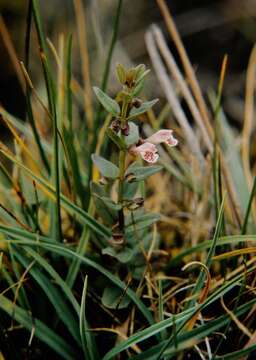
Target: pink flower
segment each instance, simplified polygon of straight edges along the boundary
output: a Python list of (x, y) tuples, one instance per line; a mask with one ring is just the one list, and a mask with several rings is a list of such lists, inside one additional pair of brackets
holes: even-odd
[(136, 154), (140, 154), (142, 158), (146, 161), (150, 163), (154, 163), (158, 160), (159, 156), (157, 152), (157, 149), (155, 145), (151, 143), (147, 142), (146, 142), (141, 145), (137, 146), (132, 146), (130, 150), (130, 152)]
[(163, 142), (172, 147), (176, 146), (178, 144), (178, 140), (172, 135), (173, 131), (172, 130), (162, 129), (157, 132), (151, 136), (149, 138), (145, 139), (143, 144), (138, 146), (133, 145), (130, 149), (130, 152), (134, 154), (140, 154), (142, 158), (146, 161), (150, 163), (154, 163), (158, 160), (159, 156), (155, 145), (159, 144)]
[(172, 135), (173, 131), (171, 130), (164, 129), (160, 130), (145, 140), (145, 141), (155, 145), (159, 144), (163, 142), (172, 147), (176, 146), (178, 144), (178, 140)]

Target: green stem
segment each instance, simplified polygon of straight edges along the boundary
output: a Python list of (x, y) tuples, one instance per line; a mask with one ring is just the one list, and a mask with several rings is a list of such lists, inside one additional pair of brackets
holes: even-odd
[[(118, 203), (122, 205), (123, 203), (123, 188), (125, 169), (126, 150), (121, 150), (119, 154), (119, 175), (118, 194)], [(123, 209), (122, 207), (119, 211), (119, 227), (122, 232), (124, 229), (124, 214)]]
[[(119, 153), (119, 174), (118, 195), (118, 202), (122, 207), (123, 203), (123, 189), (125, 173), (125, 172), (126, 150), (121, 149)], [(126, 125), (127, 119), (127, 114), (129, 102), (125, 100), (124, 100), (122, 105), (121, 118), (121, 129), (125, 127)], [(123, 206), (119, 211), (119, 228), (121, 232), (124, 232), (124, 225), (125, 227), (124, 221), (124, 217)], [(124, 143), (125, 141), (124, 136), (122, 133), (121, 137), (123, 141)]]

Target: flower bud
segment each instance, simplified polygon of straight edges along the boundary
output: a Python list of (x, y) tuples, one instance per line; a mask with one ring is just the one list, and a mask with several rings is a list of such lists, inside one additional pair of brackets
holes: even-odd
[(128, 123), (126, 123), (122, 129), (121, 127), (121, 131), (124, 136), (128, 136), (129, 134), (130, 127)]
[(100, 185), (107, 185), (108, 183), (107, 179), (105, 177), (101, 177), (99, 180)]
[(135, 78), (136, 72), (134, 68), (129, 69), (126, 73), (126, 78), (125, 85), (129, 88), (133, 88), (136, 84)]
[(131, 201), (128, 205), (127, 208), (132, 211), (136, 210), (144, 205), (144, 199), (141, 197), (137, 198), (136, 198)]
[(124, 234), (121, 232), (114, 231), (116, 232), (112, 232), (112, 237), (109, 241), (110, 245), (111, 245), (117, 250), (123, 249), (122, 248), (125, 242)]
[(128, 183), (131, 183), (135, 181), (136, 180), (136, 176), (132, 173), (130, 173), (126, 175), (125, 178)]
[(114, 132), (118, 133), (120, 129), (121, 124), (120, 120), (116, 119), (114, 120), (113, 120), (110, 126), (110, 127)]
[(132, 105), (136, 108), (140, 108), (142, 104), (142, 100), (138, 98), (134, 98), (132, 101)]

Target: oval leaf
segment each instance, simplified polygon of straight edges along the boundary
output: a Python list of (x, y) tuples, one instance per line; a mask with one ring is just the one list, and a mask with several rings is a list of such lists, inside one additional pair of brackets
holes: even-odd
[(149, 110), (152, 106), (158, 102), (158, 99), (156, 99), (142, 103), (142, 105), (138, 108), (132, 108), (130, 114), (129, 119), (140, 115)]
[(148, 177), (162, 170), (163, 168), (163, 167), (158, 165), (154, 166), (145, 166), (147, 167), (140, 166), (135, 163), (128, 167), (128, 168), (125, 174), (126, 176), (133, 175), (131, 183), (132, 182), (145, 180)]
[(104, 196), (99, 196), (95, 194), (93, 195), (97, 197), (110, 209), (113, 210), (119, 210), (123, 207), (121, 205), (114, 202), (111, 198)]
[(93, 154), (92, 156), (92, 160), (95, 165), (99, 170), (102, 175), (107, 178), (112, 178), (114, 179), (118, 177), (119, 175), (119, 171), (118, 167), (109, 161), (100, 156)]
[(125, 83), (126, 79), (126, 71), (123, 65), (121, 64), (117, 64), (116, 67), (116, 71), (117, 77), (120, 83), (123, 84)]
[(129, 305), (130, 301), (130, 299), (126, 296), (125, 296), (123, 291), (122, 290), (116, 287), (110, 286), (105, 288), (102, 297), (102, 304), (106, 307), (112, 309), (121, 309), (125, 308)]
[(147, 213), (149, 214), (144, 214), (136, 218), (134, 222), (133, 222), (132, 218), (126, 225), (126, 234), (132, 233), (132, 232), (141, 230), (150, 226), (156, 222), (160, 220), (161, 216), (159, 214), (155, 213)]
[(111, 128), (108, 128), (106, 131), (107, 134), (112, 141), (117, 145), (119, 149), (125, 149), (126, 147), (125, 143), (122, 140)]
[(137, 143), (139, 139), (139, 131), (138, 126), (133, 123), (134, 122), (129, 122), (129, 135), (125, 137), (125, 142), (127, 146), (129, 146)]
[(134, 253), (132, 249), (127, 247), (121, 251), (118, 251), (114, 248), (109, 246), (110, 247), (107, 247), (102, 250), (102, 254), (111, 256), (115, 258), (120, 262), (123, 263), (127, 263), (131, 261), (134, 255)]
[(108, 112), (115, 116), (118, 116), (120, 113), (120, 108), (117, 102), (111, 98), (105, 93), (100, 89), (97, 87), (93, 87), (93, 89), (99, 101), (102, 105), (107, 111)]
[(143, 79), (139, 82), (138, 82), (134, 89), (132, 93), (132, 96), (135, 97), (139, 95), (142, 90), (144, 86), (145, 81), (144, 80), (146, 79)]

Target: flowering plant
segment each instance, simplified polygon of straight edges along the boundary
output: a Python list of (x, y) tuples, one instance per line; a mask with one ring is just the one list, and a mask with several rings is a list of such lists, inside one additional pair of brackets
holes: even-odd
[[(117, 77), (123, 89), (118, 93), (115, 100), (111, 98), (99, 88), (94, 87), (94, 91), (98, 99), (107, 112), (114, 117), (107, 131), (107, 134), (117, 147), (119, 154), (119, 162), (118, 166), (96, 154), (92, 154), (92, 159), (102, 176), (107, 180), (107, 184), (103, 185), (92, 183), (92, 192), (94, 196), (95, 205), (104, 221), (112, 228), (112, 237), (109, 248), (103, 250), (104, 253), (117, 257), (123, 261), (128, 261), (134, 253), (134, 248), (132, 244), (135, 238), (134, 234), (138, 235), (139, 231), (146, 228), (159, 219), (158, 214), (145, 214), (143, 208), (144, 198), (139, 193), (139, 184), (149, 176), (161, 170), (161, 166), (157, 165), (152, 166), (141, 166), (133, 157), (139, 155), (149, 164), (156, 163), (159, 157), (156, 145), (161, 143), (165, 143), (169, 146), (176, 146), (178, 142), (173, 135), (173, 131), (168, 129), (160, 130), (146, 139), (142, 139), (139, 135), (139, 129), (135, 122), (137, 118), (151, 108), (159, 99), (144, 102), (137, 97), (143, 88), (145, 77), (149, 72), (143, 64), (137, 66), (128, 70), (122, 65), (118, 64), (116, 68)], [(117, 198), (115, 202), (108, 194), (109, 184), (113, 186), (117, 186)]]

